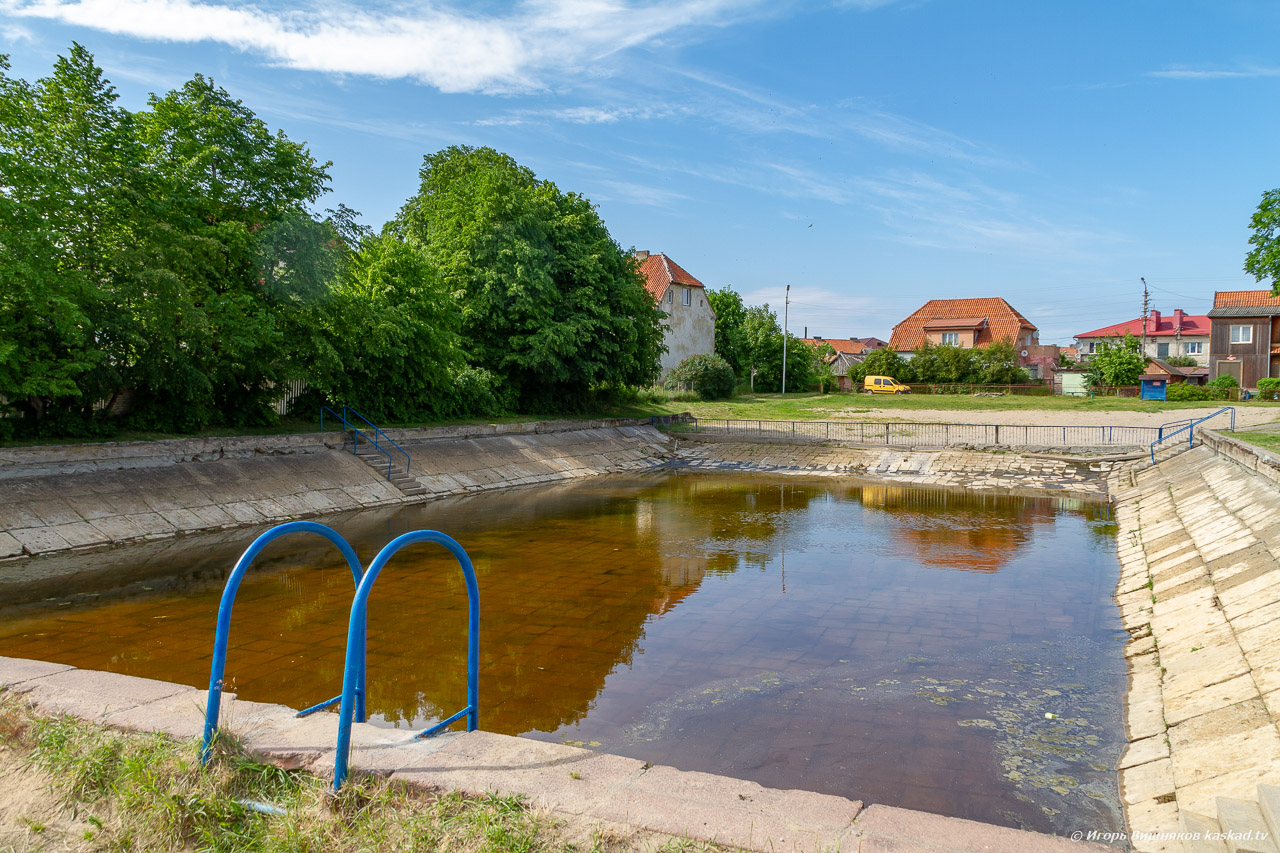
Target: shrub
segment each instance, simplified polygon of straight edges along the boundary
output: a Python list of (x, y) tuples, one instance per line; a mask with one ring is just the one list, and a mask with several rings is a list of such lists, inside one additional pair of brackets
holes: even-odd
[(1257, 381), (1257, 388), (1261, 391), (1280, 390), (1280, 378), (1262, 378)]
[(1170, 356), (1162, 360), (1171, 366), (1180, 367), (1194, 367), (1198, 364), (1193, 356)]
[(731, 396), (738, 382), (732, 368), (724, 358), (714, 354), (703, 353), (691, 356), (682, 361), (679, 365), (668, 373), (664, 385), (669, 390), (677, 390), (683, 384), (690, 384), (704, 401)]
[(1168, 385), (1166, 399), (1173, 402), (1224, 400), (1228, 398), (1230, 392), (1228, 387), (1213, 387), (1212, 383), (1205, 386), (1199, 386), (1186, 383), (1177, 383)]
[(1230, 375), (1224, 374), (1206, 383), (1206, 387), (1221, 388), (1233, 388), (1238, 387), (1239, 383)]

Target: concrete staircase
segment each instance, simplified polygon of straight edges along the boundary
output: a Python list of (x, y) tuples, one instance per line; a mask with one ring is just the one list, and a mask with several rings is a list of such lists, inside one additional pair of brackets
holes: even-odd
[[(418, 480), (411, 476), (407, 470), (392, 464), (389, 482), (407, 496), (423, 494), (427, 491)], [(354, 454), (382, 476), (387, 478), (388, 466), (388, 457), (374, 449), (362, 450)]]
[(1185, 853), (1280, 853), (1276, 840), (1280, 835), (1280, 788), (1268, 785), (1258, 785), (1258, 802), (1226, 797), (1217, 797), (1218, 818), (1216, 819), (1183, 810), (1181, 814), (1182, 827), (1186, 835), (1183, 840)]

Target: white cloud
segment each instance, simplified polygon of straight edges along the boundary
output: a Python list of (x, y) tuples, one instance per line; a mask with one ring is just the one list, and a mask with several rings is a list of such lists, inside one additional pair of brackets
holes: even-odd
[(23, 41), (30, 42), (34, 42), (34, 35), (29, 28), (18, 25), (8, 24), (0, 27), (0, 37), (7, 43), (12, 44)]
[(640, 4), (616, 0), (524, 0), (504, 15), (486, 15), (432, 0), (412, 8), (403, 4), (385, 7), (319, 0), (278, 10), (220, 0), (0, 0), (0, 10), (16, 17), (45, 19), (143, 39), (187, 43), (212, 41), (262, 55), (283, 66), (303, 70), (417, 80), (447, 92), (538, 90), (552, 72), (571, 72), (645, 40), (693, 26), (722, 24), (763, 0), (654, 0)]
[(1234, 70), (1218, 69), (1198, 69), (1186, 67), (1174, 67), (1160, 71), (1148, 72), (1147, 76), (1169, 79), (1193, 79), (1200, 80), (1249, 78), (1280, 77), (1280, 68), (1264, 67), (1258, 67)]

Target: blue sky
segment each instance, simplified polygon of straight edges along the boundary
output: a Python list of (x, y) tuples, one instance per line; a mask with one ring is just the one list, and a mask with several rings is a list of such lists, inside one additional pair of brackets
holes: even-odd
[(492, 145), (561, 187), (592, 198), (620, 245), (665, 252), (712, 288), (730, 285), (752, 303), (769, 302), (781, 315), (783, 287), (792, 284), (791, 330), (830, 337), (889, 336), (891, 327), (929, 298), (1003, 296), (1040, 328), (1042, 341), (1069, 343), (1072, 334), (1139, 316), (1145, 275), (1157, 310), (1207, 312), (1214, 290), (1260, 287), (1242, 271), (1250, 217), (1263, 191), (1279, 186), (1280, 3), (1225, 0), (1084, 0), (1056, 3), (992, 0), (849, 0), (825, 2), (698, 0), (555, 0), (391, 3), (336, 0), (0, 0), (0, 46), (19, 77), (42, 77), (74, 39), (92, 50), (130, 109), (202, 72), (332, 166), (333, 190), (321, 206), (349, 205), (378, 227), (415, 191), (421, 156), (451, 144)]

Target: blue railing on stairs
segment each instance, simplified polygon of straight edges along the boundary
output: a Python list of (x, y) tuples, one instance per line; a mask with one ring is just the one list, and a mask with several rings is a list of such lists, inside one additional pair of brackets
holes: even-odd
[(1224, 413), (1230, 413), (1230, 421), (1229, 430), (1235, 432), (1236, 411), (1234, 407), (1224, 407), (1200, 419), (1186, 419), (1165, 424), (1160, 427), (1157, 439), (1151, 443), (1150, 448), (1151, 462), (1155, 463), (1156, 446), (1184, 432), (1188, 432), (1188, 449), (1194, 445), (1195, 427)]
[[(404, 449), (364, 416), (352, 408), (344, 406), (342, 414), (327, 406), (321, 405), (320, 430), (324, 433), (326, 412), (341, 421), (345, 428), (353, 433), (353, 454), (358, 455), (360, 437), (364, 438), (367, 444), (371, 444), (377, 451), (387, 456), (388, 462), (387, 477), (389, 481), (394, 471), (394, 460), (391, 450), (379, 443), (378, 436), (405, 457), (405, 473), (409, 472), (411, 461), (410, 456)], [(347, 415), (354, 415), (374, 430), (373, 436), (362, 430), (348, 419)]]
[(303, 717), (340, 702), (335, 767), (334, 790), (338, 791), (348, 774), (352, 722), (365, 722), (367, 715), (367, 641), (368, 597), (379, 574), (389, 560), (405, 546), (422, 542), (441, 544), (454, 556), (463, 572), (468, 598), (468, 618), (467, 705), (459, 711), (437, 722), (415, 737), (432, 737), (465, 717), (468, 732), (478, 729), (479, 609), (478, 583), (472, 562), (465, 550), (456, 540), (438, 531), (420, 530), (404, 534), (391, 541), (378, 553), (365, 572), (350, 544), (331, 528), (312, 521), (297, 521), (277, 525), (255, 539), (237, 562), (228, 579), (219, 607), (201, 756), (202, 764), (208, 764), (217, 735), (232, 609), (242, 578), (260, 551), (274, 540), (294, 532), (308, 532), (320, 534), (335, 544), (346, 558), (356, 584), (349, 622), (342, 691), (338, 696), (297, 712), (296, 716)]

